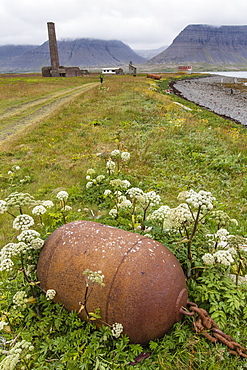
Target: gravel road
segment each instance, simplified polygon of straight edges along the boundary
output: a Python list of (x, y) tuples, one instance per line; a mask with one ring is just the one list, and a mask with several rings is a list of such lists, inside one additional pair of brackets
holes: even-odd
[[(232, 120), (245, 126), (247, 126), (247, 84), (246, 79), (238, 79), (231, 77), (226, 77), (215, 75), (214, 76), (191, 79), (180, 80), (172, 84), (173, 91), (178, 95), (184, 98), (210, 110), (219, 115)], [(225, 84), (233, 84), (233, 91), (229, 88)], [(241, 90), (238, 88), (241, 84)]]

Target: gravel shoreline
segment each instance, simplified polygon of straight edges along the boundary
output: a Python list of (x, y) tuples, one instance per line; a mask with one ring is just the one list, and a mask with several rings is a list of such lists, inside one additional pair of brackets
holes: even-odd
[[(176, 95), (178, 95), (223, 117), (234, 121), (247, 127), (247, 91), (241, 91), (237, 89), (237, 84), (247, 84), (246, 79), (221, 76), (217, 75), (211, 75), (213, 76), (188, 79), (177, 81), (171, 84), (171, 88)], [(236, 89), (233, 88), (233, 92), (232, 94), (230, 88), (226, 88), (223, 84), (227, 84), (225, 83), (236, 84)]]

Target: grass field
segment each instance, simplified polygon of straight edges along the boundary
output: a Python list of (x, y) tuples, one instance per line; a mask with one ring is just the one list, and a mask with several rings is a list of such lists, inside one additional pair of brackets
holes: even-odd
[[(111, 221), (108, 215), (109, 209), (99, 192), (99, 187), (91, 192), (86, 190), (86, 171), (93, 167), (98, 174), (105, 172), (105, 160), (114, 149), (129, 152), (131, 160), (120, 168), (118, 176), (127, 178), (133, 186), (140, 188), (145, 192), (155, 191), (162, 199), (162, 204), (175, 208), (178, 204), (177, 196), (181, 192), (190, 190), (211, 192), (216, 199), (216, 207), (238, 221), (238, 226), (233, 226), (228, 230), (245, 238), (247, 234), (247, 179), (246, 175), (247, 153), (247, 129), (177, 97), (164, 92), (170, 80), (180, 77), (176, 74), (164, 74), (162, 80), (157, 83), (144, 75), (132, 76), (106, 76), (102, 85), (98, 84), (55, 109), (45, 118), (29, 124), (0, 142), (0, 199), (4, 200), (13, 192), (29, 193), (36, 199), (42, 200), (51, 199), (55, 202), (56, 194), (60, 189), (69, 193), (69, 204), (72, 208), (65, 220), (91, 219), (128, 229), (129, 222)], [(247, 367), (246, 360), (230, 355), (221, 344), (214, 345), (193, 332), (191, 319), (186, 318), (185, 322), (176, 324), (173, 330), (162, 339), (152, 342), (145, 348), (132, 346), (124, 339), (112, 343), (108, 333), (92, 334), (92, 341), (86, 339), (83, 349), (75, 333), (75, 328), (80, 325), (75, 317), (67, 318), (57, 305), (46, 307), (42, 300), (41, 304), (54, 319), (46, 325), (57, 325), (57, 329), (51, 329), (51, 336), (44, 346), (45, 338), (49, 338), (49, 330), (41, 333), (30, 312), (21, 311), (21, 319), (14, 316), (11, 298), (16, 288), (20, 289), (22, 279), (16, 278), (16, 286), (8, 289), (10, 279), (4, 271), (3, 276), (1, 306), (3, 322), (8, 314), (12, 323), (10, 332), (2, 332), (8, 342), (17, 337), (31, 342), (35, 347), (33, 359), (21, 357), (15, 369), (105, 369), (130, 368), (126, 364), (134, 355), (146, 351), (152, 353), (150, 357), (135, 366), (140, 369), (233, 369), (243, 369)], [(246, 308), (247, 289), (229, 285), (229, 296), (220, 282), (224, 270), (220, 270), (216, 281), (215, 270), (205, 275), (198, 275), (188, 282), (189, 295), (208, 310), (210, 306), (218, 305), (218, 310), (228, 317), (218, 314), (218, 318), (224, 330), (246, 346)], [(78, 78), (43, 78), (39, 75), (13, 76), (0, 75), (0, 116), (26, 104), (85, 84), (98, 82), (98, 76)], [(6, 212), (0, 215), (0, 248), (15, 240), (17, 232), (12, 230), (12, 219)], [(39, 227), (40, 236), (45, 239), (62, 221), (56, 209), (52, 216), (52, 223), (45, 228)], [(0, 131), (3, 125), (12, 125), (23, 116), (12, 115), (0, 121)], [(172, 245), (174, 235), (165, 237), (158, 233), (157, 239)], [(176, 244), (172, 249), (183, 265), (184, 256)], [(60, 325), (71, 319), (71, 328), (67, 331)], [(63, 342), (63, 338), (76, 344), (69, 349)], [(242, 261), (242, 276), (247, 274), (244, 256)], [(83, 328), (83, 335), (88, 335), (91, 329)], [(34, 112), (31, 107), (25, 114), (29, 116)], [(199, 238), (196, 245), (203, 244), (204, 240)], [(217, 311), (212, 308), (211, 312), (217, 317)], [(202, 284), (209, 290), (202, 291)], [(210, 285), (214, 291), (210, 297)], [(233, 297), (239, 289), (238, 298)], [(61, 322), (57, 323), (59, 314)]]

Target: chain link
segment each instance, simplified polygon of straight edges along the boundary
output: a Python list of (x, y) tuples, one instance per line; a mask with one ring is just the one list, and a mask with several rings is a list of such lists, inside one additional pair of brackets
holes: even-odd
[(235, 342), (235, 340), (230, 336), (221, 331), (219, 327), (213, 319), (209, 315), (207, 311), (203, 309), (198, 307), (195, 303), (188, 301), (187, 302), (188, 309), (182, 308), (181, 307), (180, 312), (188, 316), (195, 316), (197, 313), (197, 317), (193, 324), (194, 328), (196, 332), (201, 334), (213, 343), (220, 342), (227, 346), (231, 354), (236, 355), (243, 356), (241, 357), (247, 358), (247, 354), (243, 352), (247, 352), (246, 348)]

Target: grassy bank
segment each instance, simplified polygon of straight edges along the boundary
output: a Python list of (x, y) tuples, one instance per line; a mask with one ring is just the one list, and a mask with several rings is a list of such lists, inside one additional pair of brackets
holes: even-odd
[[(141, 188), (145, 193), (154, 192), (160, 196), (163, 204), (173, 208), (178, 206), (177, 194), (192, 189), (197, 193), (202, 190), (209, 192), (216, 198), (215, 208), (229, 215), (229, 220), (236, 219), (239, 224), (234, 223), (229, 226), (229, 234), (237, 234), (242, 242), (247, 233), (247, 184), (246, 175), (247, 153), (247, 132), (245, 128), (215, 115), (175, 96), (164, 93), (169, 80), (177, 78), (176, 74), (164, 74), (162, 80), (157, 83), (142, 75), (105, 77), (104, 83), (79, 96), (71, 103), (59, 109), (50, 117), (28, 128), (0, 143), (0, 161), (1, 200), (5, 199), (13, 192), (29, 193), (36, 199), (41, 201), (51, 199), (56, 207), (41, 221), (37, 220), (37, 229), (43, 239), (64, 222), (80, 219), (93, 220), (133, 231), (138, 226), (146, 227), (152, 226), (152, 237), (169, 246), (179, 260), (187, 276), (189, 296), (213, 315), (227, 333), (246, 346), (246, 287), (233, 284), (226, 276), (234, 270), (239, 277), (246, 274), (246, 256), (241, 255), (234, 265), (208, 267), (202, 265), (202, 257), (206, 250), (205, 234), (217, 231), (217, 221), (204, 217), (205, 223), (197, 227), (198, 238), (191, 234), (194, 244), (189, 246), (188, 234), (183, 237), (175, 232), (161, 231), (160, 225), (152, 225), (150, 220), (141, 218), (140, 212), (130, 215), (129, 211), (121, 211), (116, 218), (109, 217), (109, 210), (113, 207), (103, 194), (109, 184), (93, 182), (87, 186), (90, 179), (86, 179), (87, 170), (92, 167), (97, 174), (108, 176), (105, 165), (114, 149), (130, 153), (130, 161), (120, 163), (116, 176), (129, 181), (132, 187)], [(32, 358), (23, 356), (19, 358), (16, 369), (107, 369), (130, 368), (129, 362), (141, 352), (148, 352), (152, 355), (134, 366), (140, 369), (242, 369), (246, 367), (246, 361), (230, 354), (223, 344), (208, 342), (192, 329), (193, 319), (188, 317), (182, 322), (175, 324), (171, 332), (161, 339), (152, 341), (145, 347), (129, 344), (127, 338), (113, 339), (108, 328), (94, 330), (93, 324), (82, 324), (74, 313), (69, 314), (59, 306), (46, 301), (34, 284), (36, 302), (26, 302), (27, 309), (13, 307), (13, 297), (17, 290), (25, 291), (30, 299), (29, 289), (35, 278), (25, 285), (22, 277), (23, 265), (19, 265), (17, 274), (2, 271), (1, 300), (2, 320), (7, 324), (3, 335), (9, 343), (16, 338), (26, 340), (34, 346)], [(43, 79), (36, 74), (25, 77), (0, 77), (1, 100), (0, 112), (57, 91), (82, 84), (97, 81), (96, 77), (50, 79)], [(5, 212), (0, 215), (1, 234), (0, 238), (1, 248), (15, 240), (18, 232), (12, 229), (12, 216)], [(56, 195), (60, 190), (68, 192), (70, 211), (60, 211)], [(187, 261), (186, 252), (188, 246), (192, 248), (193, 259)], [(37, 302), (43, 314), (42, 320), (38, 315), (35, 306)], [(37, 250), (31, 256), (33, 261), (37, 260)], [(11, 354), (2, 352), (2, 361)], [(25, 212), (30, 214), (30, 207), (25, 205)], [(16, 215), (18, 209), (9, 210)], [(5, 352), (10, 348), (5, 344)]]

